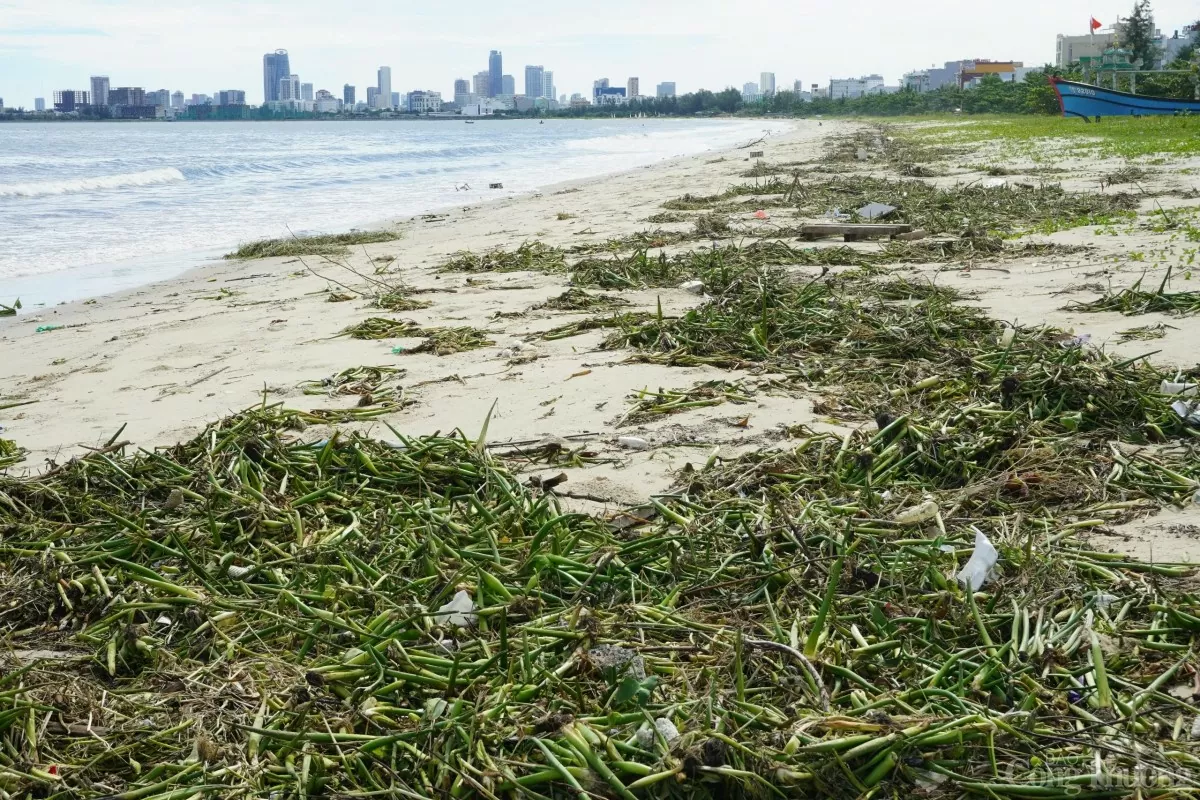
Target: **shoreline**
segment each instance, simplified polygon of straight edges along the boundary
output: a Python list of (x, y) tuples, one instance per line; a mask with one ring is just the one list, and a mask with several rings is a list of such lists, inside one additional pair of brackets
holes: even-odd
[[(99, 262), (52, 272), (21, 275), (4, 278), (7, 303), (20, 297), (25, 307), (20, 315), (28, 316), (34, 308), (44, 311), (71, 303), (103, 298), (113, 299), (140, 288), (183, 277), (194, 270), (202, 270), (221, 260), (224, 255), (249, 242), (273, 238), (263, 233), (216, 246), (175, 251), (164, 255), (143, 255), (112, 262)], [(466, 206), (478, 206), (570, 188), (574, 185), (622, 174), (650, 166), (665, 165), (677, 160), (726, 152), (726, 147), (701, 153), (664, 156), (645, 164), (547, 183), (532, 188), (504, 190), (501, 196), (483, 198)], [(398, 226), (430, 213), (442, 213), (461, 206), (460, 199), (444, 202), (434, 201), (418, 210), (405, 215), (365, 218), (337, 229), (304, 231), (301, 235), (342, 233), (357, 230), (381, 230)], [(105, 275), (115, 278), (123, 273), (127, 276), (116, 281), (118, 288), (106, 291), (72, 292), (70, 296), (52, 295), (42, 300), (36, 290), (40, 286), (74, 283), (78, 277), (86, 282), (101, 282)], [(158, 276), (143, 280), (127, 275), (140, 266), (148, 266)], [(100, 122), (127, 122), (132, 120), (96, 120)]]

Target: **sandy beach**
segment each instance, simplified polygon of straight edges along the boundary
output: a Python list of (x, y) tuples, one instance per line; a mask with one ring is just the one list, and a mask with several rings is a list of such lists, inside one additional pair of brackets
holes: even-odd
[[(536, 241), (566, 249), (652, 229), (685, 230), (688, 225), (647, 223), (668, 198), (715, 193), (747, 180), (748, 148), (665, 162), (610, 177), (560, 185), (543, 192), (392, 223), (399, 240), (357, 247), (345, 260), (313, 257), (214, 262), (169, 282), (0, 320), (4, 402), (36, 401), (0, 413), (6, 434), (30, 452), (17, 471), (38, 471), (118, 439), (149, 450), (191, 438), (212, 420), (264, 401), (306, 410), (353, 406), (358, 397), (327, 397), (303, 388), (358, 365), (403, 368), (404, 409), (355, 425), (383, 438), (427, 434), (459, 428), (474, 437), (494, 404), (488, 440), (532, 444), (559, 436), (593, 454), (592, 463), (572, 470), (560, 490), (589, 511), (633, 505), (668, 487), (681, 466), (774, 444), (789, 425), (843, 431), (847, 423), (813, 412), (818, 393), (758, 393), (749, 403), (697, 408), (642, 425), (623, 422), (632, 392), (684, 387), (703, 380), (747, 377), (712, 368), (679, 368), (626, 362), (627, 352), (598, 349), (606, 331), (547, 341), (539, 333), (585, 315), (532, 309), (567, 289), (568, 278), (534, 272), (471, 276), (436, 269), (458, 250), (479, 252)], [(1147, 272), (1149, 283), (1184, 245), (1170, 232), (1139, 230), (1114, 235), (1086, 226), (1030, 239), (1088, 246), (1088, 251), (1065, 258), (894, 267), (907, 276), (961, 289), (995, 317), (1025, 325), (1048, 324), (1091, 336), (1091, 344), (1132, 357), (1154, 350), (1154, 361), (1188, 367), (1195, 363), (1196, 319), (1147, 315), (1136, 324), (1169, 324), (1164, 339), (1117, 343), (1117, 332), (1135, 323), (1117, 313), (1079, 314), (1063, 308), (1087, 286), (1125, 287)], [(396, 353), (417, 340), (362, 341), (339, 335), (348, 326), (373, 316), (410, 319), (423, 326), (471, 326), (485, 331), (494, 345), (445, 356)], [(770, 163), (810, 163), (835, 141), (867, 129), (856, 122), (794, 121), (753, 147)], [(1143, 555), (1200, 560), (1200, 539), (1166, 533), (1163, 515), (1132, 526), (1128, 546)], [(1193, 204), (1200, 182), (1194, 171), (1170, 169), (1142, 182), (1141, 210)], [(372, 307), (373, 285), (344, 267), (379, 281), (401, 281), (432, 306), (397, 316)], [(682, 288), (623, 292), (632, 310), (679, 312), (703, 301)], [(1064, 163), (1060, 181), (1067, 190), (1098, 191), (1101, 178), (1120, 163)], [(749, 206), (735, 221), (760, 237), (792, 219), (757, 219)], [(990, 179), (960, 167), (933, 181), (949, 185)], [(1170, 525), (1192, 524), (1200, 519), (1195, 512), (1171, 512)], [(642, 438), (649, 448), (638, 452), (618, 443), (621, 436)], [(857, 165), (862, 174), (890, 175), (887, 165)], [(325, 439), (331, 430), (317, 425), (304, 436)], [(987, 160), (986, 146), (977, 156), (955, 159), (966, 164)], [(330, 294), (349, 291), (353, 299), (330, 303)], [(1134, 253), (1163, 252), (1164, 258), (1129, 257)]]

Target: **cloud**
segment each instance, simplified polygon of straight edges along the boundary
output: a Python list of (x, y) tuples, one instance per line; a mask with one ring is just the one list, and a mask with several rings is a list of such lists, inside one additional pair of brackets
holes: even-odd
[(8, 28), (0, 30), (0, 38), (12, 36), (17, 37), (44, 37), (73, 36), (106, 37), (108, 33), (97, 28), (58, 26), (35, 26), (22, 28)]

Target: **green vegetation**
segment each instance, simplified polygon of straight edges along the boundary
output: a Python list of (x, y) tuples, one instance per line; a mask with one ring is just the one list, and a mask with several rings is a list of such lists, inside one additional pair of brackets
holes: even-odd
[(1166, 288), (1171, 278), (1171, 271), (1169, 270), (1157, 290), (1152, 292), (1140, 289), (1145, 276), (1131, 286), (1116, 293), (1110, 293), (1094, 301), (1069, 306), (1070, 310), (1088, 312), (1115, 311), (1127, 316), (1132, 316), (1150, 313), (1164, 313), (1179, 316), (1185, 316), (1200, 313), (1200, 291), (1168, 292)]
[(968, 142), (996, 142), (1008, 146), (1008, 156), (1023, 155), (1038, 161), (1045, 157), (1043, 149), (1051, 150), (1055, 157), (1087, 157), (1133, 159), (1155, 155), (1188, 155), (1200, 153), (1200, 116), (1163, 116), (1136, 118), (1108, 118), (1099, 124), (1083, 125), (1078, 120), (1044, 117), (1005, 116), (978, 118), (967, 121), (922, 126), (904, 131), (902, 135), (928, 143), (943, 141)]
[(514, 251), (497, 249), (480, 254), (468, 252), (459, 252), (438, 268), (440, 272), (493, 272), (536, 271), (549, 273), (565, 271), (566, 267), (563, 251), (537, 242), (526, 242)]
[(19, 446), (12, 440), (0, 438), (0, 471), (23, 461), (27, 451)]
[(226, 259), (250, 259), (315, 255), (331, 256), (344, 254), (349, 246), (393, 241), (401, 237), (396, 233), (387, 231), (353, 231), (348, 233), (310, 236), (294, 236), (289, 238), (261, 240), (242, 245), (239, 249), (225, 256)]
[(582, 311), (606, 311), (630, 305), (630, 301), (618, 296), (601, 294), (591, 294), (578, 287), (572, 287), (562, 294), (556, 297), (534, 306), (533, 310)]
[(22, 305), (19, 297), (11, 306), (0, 303), (0, 317), (5, 316), (15, 316), (18, 310), (22, 309)]

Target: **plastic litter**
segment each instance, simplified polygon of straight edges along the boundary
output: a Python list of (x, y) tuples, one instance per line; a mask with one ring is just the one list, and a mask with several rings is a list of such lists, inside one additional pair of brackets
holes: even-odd
[(1197, 716), (1192, 725), (1190, 731), (1190, 738), (1195, 739), (1200, 739), (1200, 716)]
[(770, 217), (767, 212), (763, 210), (758, 210), (752, 215), (757, 219), (762, 220), (766, 220)]
[(1059, 344), (1065, 349), (1069, 349), (1081, 347), (1087, 344), (1091, 341), (1091, 334), (1082, 334), (1069, 337), (1063, 339)]
[(478, 616), (473, 613), (475, 609), (475, 604), (470, 594), (464, 590), (459, 590), (449, 602), (439, 608), (434, 618), (438, 624), (456, 627), (471, 627), (475, 622)]
[(977, 591), (990, 577), (992, 571), (998, 561), (999, 554), (985, 534), (977, 528), (974, 528), (976, 534), (975, 547), (971, 557), (957, 575), (958, 581), (971, 592)]
[(1015, 337), (1015, 329), (1011, 327), (1006, 327), (1000, 339), (1000, 347), (1007, 347), (1011, 345)]
[(1172, 404), (1172, 409), (1183, 419), (1189, 423), (1196, 424), (1200, 424), (1200, 401), (1188, 402), (1180, 400)]
[(885, 218), (896, 211), (897, 207), (877, 202), (873, 202), (857, 210), (858, 216), (869, 220)]
[(983, 183), (985, 188), (1001, 188), (1008, 185), (1008, 181), (1002, 178), (991, 178)]
[(900, 512), (895, 516), (895, 522), (904, 526), (915, 526), (934, 519), (937, 517), (939, 510), (938, 506), (933, 500), (927, 500), (919, 505)]
[(1189, 397), (1196, 396), (1200, 390), (1196, 384), (1162, 381), (1160, 388), (1160, 393), (1166, 395), (1177, 395), (1185, 397)]
[(865, 148), (859, 148), (856, 153), (857, 160), (861, 161), (865, 161), (869, 159), (869, 154)]
[(618, 443), (622, 448), (641, 451), (648, 450), (651, 444), (647, 441), (638, 437), (628, 436), (622, 436), (618, 438)]
[(1095, 603), (1098, 608), (1102, 610), (1106, 610), (1115, 602), (1120, 599), (1113, 595), (1101, 593), (1095, 595)]
[(633, 650), (617, 646), (603, 645), (588, 651), (587, 656), (593, 665), (601, 670), (615, 669), (619, 675), (629, 675), (641, 681), (646, 678), (645, 662), (642, 656)]
[(391, 353), (394, 355), (401, 355), (406, 352), (406, 348), (402, 346), (396, 346), (392, 348)]
[(235, 565), (230, 565), (227, 569), (227, 576), (232, 580), (244, 580), (254, 571), (252, 567), (239, 566)]
[(60, 329), (65, 326), (59, 325), (48, 324), (36, 327), (36, 333), (48, 332)]
[(703, 281), (697, 280), (692, 280), (681, 284), (679, 288), (690, 293), (698, 295), (703, 294), (705, 287)]
[[(1171, 407), (1180, 418), (1192, 424), (1200, 424), (1200, 399), (1190, 401), (1181, 399), (1173, 403)], [(1196, 384), (1162, 381), (1160, 388), (1160, 394), (1190, 398), (1197, 397), (1200, 390)]]

